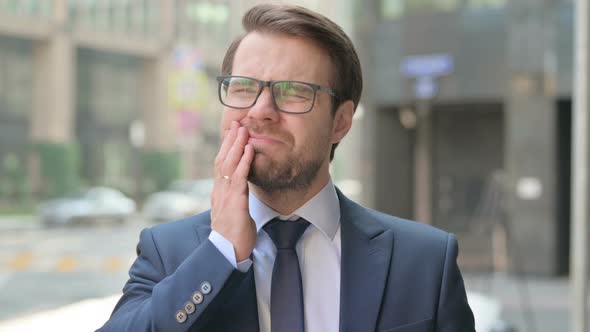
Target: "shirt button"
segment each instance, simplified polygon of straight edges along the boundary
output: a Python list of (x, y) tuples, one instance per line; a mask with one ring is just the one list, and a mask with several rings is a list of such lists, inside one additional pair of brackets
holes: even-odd
[(178, 323), (184, 323), (187, 319), (187, 315), (185, 311), (181, 310), (179, 310), (176, 314), (176, 319)]
[(194, 303), (190, 302), (190, 301), (185, 303), (184, 308), (187, 314), (189, 314), (189, 315), (194, 313), (196, 308)]
[(212, 288), (210, 283), (206, 281), (207, 282), (203, 282), (200, 287), (201, 292), (205, 295), (209, 294), (211, 292)]
[(193, 303), (197, 304), (201, 304), (203, 302), (204, 298), (201, 292), (197, 291), (192, 295), (192, 299)]

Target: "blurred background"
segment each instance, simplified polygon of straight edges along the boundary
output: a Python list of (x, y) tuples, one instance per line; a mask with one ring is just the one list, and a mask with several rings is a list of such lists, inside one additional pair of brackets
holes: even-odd
[[(241, 32), (241, 15), (259, 0), (0, 0), (0, 331), (31, 330), (32, 323), (47, 328), (53, 319), (65, 332), (64, 319), (88, 324), (72, 330), (94, 330), (108, 317), (126, 279), (141, 228), (208, 210), (213, 160), (219, 146), (219, 122), (221, 115), (216, 80), (227, 45)], [(338, 149), (331, 169), (336, 184), (352, 198), (376, 210), (430, 224), (458, 235), (461, 251), (459, 259), (481, 331), (566, 331), (569, 326), (570, 217), (574, 2), (570, 0), (305, 0), (288, 2), (313, 9), (333, 19), (353, 38), (363, 65), (365, 88), (352, 131)]]

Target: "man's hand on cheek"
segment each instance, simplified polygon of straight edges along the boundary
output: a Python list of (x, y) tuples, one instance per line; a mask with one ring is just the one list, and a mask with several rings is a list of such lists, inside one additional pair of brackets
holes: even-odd
[(249, 213), (248, 196), (248, 183), (247, 178), (254, 155), (253, 147), (248, 144), (249, 135), (247, 129), (240, 126), (237, 121), (233, 121), (224, 137), (220, 150), (215, 160), (214, 170), (215, 180), (213, 191), (211, 195), (211, 228), (219, 233), (233, 244), (238, 262), (245, 260), (249, 257), (256, 243), (256, 226)]

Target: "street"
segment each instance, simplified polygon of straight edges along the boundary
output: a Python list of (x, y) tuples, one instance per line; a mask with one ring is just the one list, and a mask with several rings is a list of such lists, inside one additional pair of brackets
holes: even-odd
[(6, 320), (58, 307), (86, 299), (106, 296), (119, 293), (127, 278), (127, 271), (135, 256), (135, 246), (139, 237), (139, 232), (147, 224), (135, 221), (122, 226), (83, 226), (72, 228), (43, 229), (38, 227), (24, 229), (0, 231), (0, 322)]
[[(467, 272), (463, 273), (466, 287), (469, 291), (481, 293), (492, 297), (502, 304), (502, 319), (513, 327), (519, 332), (553, 332), (570, 331), (570, 292), (569, 279), (565, 277), (517, 277), (513, 275), (497, 274), (479, 274)], [(588, 318), (590, 324), (590, 317)]]

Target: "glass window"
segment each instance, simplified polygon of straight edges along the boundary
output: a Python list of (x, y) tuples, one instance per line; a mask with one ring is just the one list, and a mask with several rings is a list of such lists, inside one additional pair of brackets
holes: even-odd
[[(4, 97), (6, 93), (5, 88), (6, 84), (4, 78), (6, 77), (5, 70), (6, 67), (5, 62), (5, 58), (1, 51), (0, 52), (0, 105), (2, 105), (4, 101)], [(1, 106), (0, 106), (0, 111), (5, 108)]]
[(138, 91), (140, 85), (136, 68), (124, 64), (104, 63), (98, 63), (92, 65), (91, 75), (93, 96), (90, 107), (96, 118), (100, 124), (109, 127), (117, 127), (124, 126), (130, 122), (139, 106)]
[(0, 86), (3, 87), (0, 91), (0, 96), (2, 103), (5, 107), (0, 111), (21, 116), (26, 116), (31, 113), (32, 79), (32, 58), (30, 54), (25, 51), (10, 49), (0, 49), (0, 58), (4, 59), (0, 63)]
[(382, 0), (381, 3), (381, 9), (382, 17), (386, 19), (396, 19), (402, 16), (404, 7), (403, 0)]
[(20, 4), (18, 0), (9, 0), (5, 2), (5, 6), (7, 10), (13, 14), (19, 14), (20, 12)]
[(483, 9), (500, 8), (506, 6), (507, 2), (507, 0), (469, 0), (468, 5), (469, 9)]
[(408, 12), (433, 11), (452, 11), (457, 9), (460, 5), (459, 0), (405, 0), (405, 10)]
[(144, 28), (144, 33), (149, 34), (158, 31), (159, 26), (158, 21), (157, 8), (158, 4), (151, 1), (146, 1), (145, 4), (144, 24), (145, 30)]
[(407, 13), (426, 12), (451, 12), (462, 8), (475, 9), (490, 9), (503, 7), (507, 4), (507, 0), (381, 0), (381, 14), (383, 19), (398, 19)]

